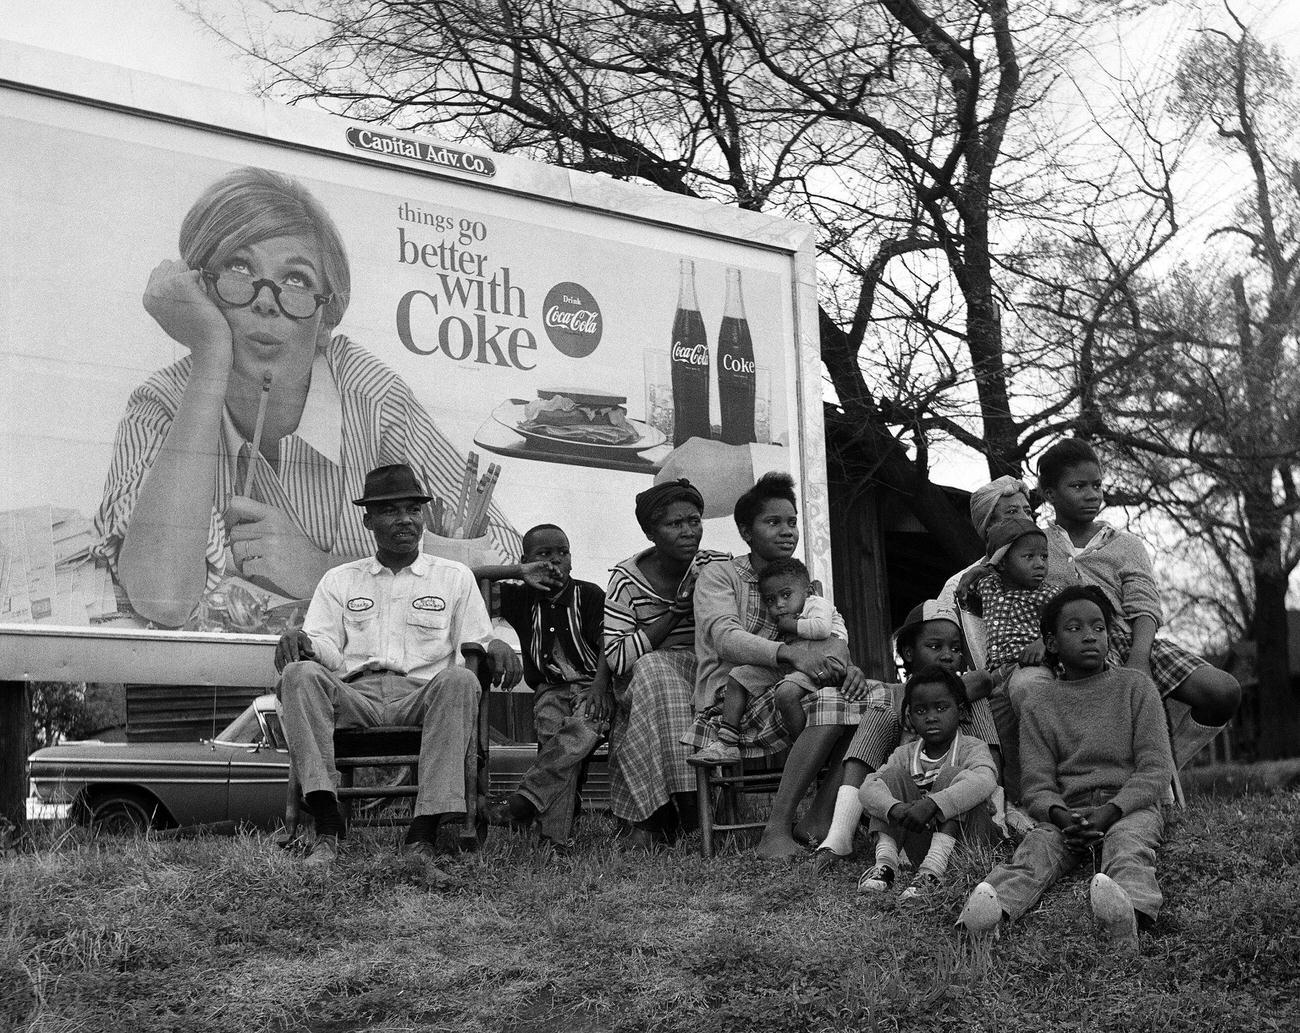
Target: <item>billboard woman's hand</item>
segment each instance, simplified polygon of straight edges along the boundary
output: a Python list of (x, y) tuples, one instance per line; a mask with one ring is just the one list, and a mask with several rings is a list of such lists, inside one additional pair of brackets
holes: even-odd
[(196, 364), (205, 364), (209, 361), (215, 366), (228, 369), (231, 363), (232, 337), (229, 324), (216, 304), (207, 293), (199, 271), (191, 269), (181, 260), (163, 260), (151, 273), (143, 298), (144, 308), (168, 335), (193, 353)]
[(290, 514), (250, 498), (233, 496), (224, 513), (232, 552), (242, 577), (293, 598), (310, 598), (323, 573), (340, 560), (317, 548), (304, 534)]

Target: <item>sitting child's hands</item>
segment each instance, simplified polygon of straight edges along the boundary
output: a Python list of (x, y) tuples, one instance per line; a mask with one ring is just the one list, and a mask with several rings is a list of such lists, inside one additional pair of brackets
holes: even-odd
[(1090, 815), (1101, 808), (1088, 808), (1072, 810), (1057, 807), (1052, 810), (1051, 820), (1061, 829), (1067, 848), (1075, 853), (1087, 853), (1099, 843), (1109, 825), (1099, 829), (1092, 821)]
[(1022, 667), (1043, 665), (1046, 657), (1046, 649), (1044, 641), (1040, 638), (1026, 646), (1021, 652), (1019, 662)]
[(920, 833), (929, 830), (937, 824), (936, 819), (939, 814), (939, 807), (927, 797), (909, 805), (900, 803), (891, 808), (889, 815), (890, 820), (908, 831)]
[(1089, 826), (1104, 835), (1122, 816), (1122, 812), (1114, 804), (1109, 803), (1095, 807), (1081, 809), (1082, 816)]
[(777, 629), (783, 636), (798, 636), (798, 616), (784, 615), (777, 619), (776, 623)]

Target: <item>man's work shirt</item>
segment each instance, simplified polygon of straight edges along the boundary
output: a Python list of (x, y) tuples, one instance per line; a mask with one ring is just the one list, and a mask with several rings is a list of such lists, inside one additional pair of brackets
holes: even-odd
[(422, 553), (412, 563), (395, 574), (371, 556), (334, 567), (324, 575), (314, 593), (303, 626), (320, 663), (343, 679), (370, 664), (404, 673), (414, 683), (423, 684), (439, 672), (459, 663), (459, 646), (470, 642), (486, 646), (494, 637), (488, 613), (470, 569), (462, 564)]

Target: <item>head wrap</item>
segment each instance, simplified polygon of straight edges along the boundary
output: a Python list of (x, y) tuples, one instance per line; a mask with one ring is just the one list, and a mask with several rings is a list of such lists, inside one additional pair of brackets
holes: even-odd
[(975, 490), (970, 496), (970, 511), (972, 523), (981, 538), (985, 538), (997, 504), (1002, 498), (1017, 494), (1023, 494), (1027, 500), (1030, 492), (1024, 482), (1005, 474), (984, 486)]
[(635, 496), (635, 517), (644, 532), (649, 535), (652, 529), (650, 518), (654, 511), (678, 501), (688, 501), (703, 512), (704, 506), (702, 495), (686, 478), (656, 484)]

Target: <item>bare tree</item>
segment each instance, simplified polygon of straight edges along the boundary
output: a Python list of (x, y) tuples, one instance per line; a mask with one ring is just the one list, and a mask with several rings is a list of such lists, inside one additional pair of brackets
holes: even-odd
[(1027, 119), (1053, 85), (1059, 61), (1084, 36), (1093, 6), (1081, 0), (883, 0), (878, 4), (792, 0), (639, 0), (436, 0), (273, 0), (268, 5), (295, 30), (290, 39), (208, 18), (208, 25), (265, 63), (264, 91), (288, 102), (311, 100), (350, 117), (448, 136), (677, 192), (804, 219), (819, 226), (823, 291), (820, 325), (822, 357), (838, 403), (827, 408), (835, 460), (852, 479), (881, 483), (899, 493), (957, 563), (980, 548), (968, 521), (931, 479), (931, 447), (946, 440), (986, 455), (990, 474), (1017, 473), (1040, 438), (1071, 426), (1095, 376), (1075, 341), (1006, 330), (1004, 315), (1023, 280), (1025, 263), (1014, 247), (1031, 226), (1070, 221), (1062, 190), (1075, 190), (1080, 212), (1109, 200), (1109, 185), (1092, 183), (1083, 191), (1057, 168), (1047, 133), (1036, 136)]

